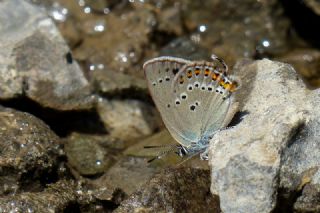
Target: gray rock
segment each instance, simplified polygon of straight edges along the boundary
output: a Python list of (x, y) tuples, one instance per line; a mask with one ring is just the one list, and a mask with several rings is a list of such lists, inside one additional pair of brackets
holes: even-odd
[(10, 109), (0, 107), (0, 195), (5, 193), (6, 194), (23, 191), (26, 186), (30, 190), (37, 190), (42, 189), (41, 179), (45, 177), (51, 178), (50, 175), (55, 173), (55, 169), (58, 165), (58, 158), (61, 154), (62, 151), (59, 145), (59, 138), (51, 131), (49, 127), (40, 120), (29, 114), (20, 112)]
[(217, 212), (221, 212), (219, 206), (219, 202), (217, 197), (210, 194), (209, 185), (210, 185), (208, 177), (210, 175), (208, 170), (185, 168), (173, 168), (171, 169), (167, 169), (155, 176), (141, 187), (126, 200), (122, 202), (115, 212), (190, 212), (209, 212), (213, 213)]
[[(320, 212), (320, 158), (319, 160), (320, 152), (320, 99), (319, 90), (315, 90), (300, 101), (305, 101), (306, 105), (310, 106), (308, 113), (312, 115), (306, 123), (299, 128), (295, 135), (290, 141), (288, 148), (285, 149), (282, 156), (282, 162), (280, 174), (280, 186), (284, 191), (282, 196), (284, 201), (291, 202), (297, 200), (294, 204), (294, 210), (298, 212)], [(293, 201), (289, 199), (293, 197)], [(300, 193), (301, 195), (297, 197)]]
[(135, 139), (143, 136), (150, 135), (159, 125), (160, 118), (158, 112), (154, 108), (147, 104), (143, 102), (135, 100), (109, 100), (100, 98), (98, 102), (97, 109), (103, 123), (110, 134), (111, 137), (122, 140), (126, 141)]
[[(312, 166), (320, 165), (319, 157), (319, 122), (319, 90), (309, 91), (305, 86), (293, 68), (289, 65), (264, 59), (252, 63), (244, 62), (238, 66), (237, 72), (242, 80), (242, 86), (237, 93), (240, 104), (240, 110), (246, 114), (240, 123), (233, 128), (221, 131), (214, 135), (210, 147), (210, 158), (209, 162), (212, 172), (212, 181), (211, 190), (213, 194), (219, 195), (222, 212), (270, 212), (275, 208), (280, 177), (284, 187), (296, 187), (293, 180), (288, 180), (286, 186), (284, 186), (285, 180), (280, 174), (286, 166), (281, 167), (284, 158), (288, 156), (287, 163), (291, 168), (292, 174), (298, 175), (305, 171)], [(298, 155), (294, 155), (299, 149), (292, 148), (294, 143), (299, 144), (304, 151)], [(303, 134), (299, 131), (302, 126), (308, 130), (308, 134)], [(290, 154), (283, 154), (291, 149), (296, 150)]]
[(0, 85), (0, 99), (8, 99), (20, 96), (25, 96), (37, 102), (43, 106), (61, 110), (80, 109), (87, 109), (92, 107), (93, 99), (90, 95), (89, 84), (78, 65), (72, 58), (70, 51), (51, 19), (48, 18), (45, 11), (25, 1), (15, 0), (6, 0), (0, 2)]

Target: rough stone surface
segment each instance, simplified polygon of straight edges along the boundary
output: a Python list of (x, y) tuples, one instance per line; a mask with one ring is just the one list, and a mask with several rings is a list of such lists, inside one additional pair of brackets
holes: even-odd
[(306, 123), (299, 128), (295, 135), (290, 141), (289, 145), (284, 151), (282, 157), (282, 163), (280, 175), (280, 187), (284, 193), (280, 196), (288, 203), (296, 201), (293, 209), (298, 212), (320, 212), (320, 158), (319, 160), (320, 152), (320, 94), (319, 89), (314, 91), (303, 99), (301, 101), (311, 105), (311, 110), (308, 111), (312, 116)]
[(122, 94), (124, 95), (130, 92), (128, 95), (132, 96), (134, 91), (138, 92), (145, 91), (147, 90), (146, 80), (142, 79), (136, 77), (121, 73), (117, 72), (114, 72), (110, 70), (97, 70), (92, 73), (91, 78), (91, 82), (96, 92), (105, 95), (110, 95), (108, 96)]
[(126, 200), (121, 203), (119, 208), (116, 209), (115, 212), (188, 212), (220, 212), (219, 203), (218, 199), (210, 194), (210, 190), (209, 171), (205, 170), (186, 168), (174, 168), (168, 169), (156, 175), (149, 181), (141, 187)]
[(59, 157), (61, 150), (59, 144), (59, 138), (51, 131), (49, 127), (40, 120), (29, 114), (6, 108), (0, 107), (0, 194), (7, 194), (17, 192), (26, 189), (36, 191), (42, 189), (46, 178), (49, 182), (54, 176), (58, 162), (57, 158)]
[(25, 1), (13, 0), (7, 0), (0, 3), (0, 88), (0, 99), (7, 99), (24, 96), (31, 99), (45, 107), (55, 108), (60, 110), (81, 109), (87, 109), (92, 107), (93, 99), (90, 95), (89, 84), (78, 65), (72, 58), (70, 51), (51, 19), (47, 17), (46, 12)]
[(128, 195), (132, 193), (139, 187), (148, 181), (155, 173), (155, 172), (159, 171), (159, 166), (158, 168), (150, 166), (147, 162), (147, 159), (143, 158), (131, 157), (124, 157), (115, 164), (104, 174), (102, 176), (91, 182), (92, 186), (96, 189), (101, 188), (101, 186), (110, 186), (121, 189), (123, 191)]
[(253, 63), (247, 62), (240, 64), (237, 72), (242, 82), (242, 86), (237, 93), (240, 103), (240, 109), (244, 115), (241, 122), (233, 128), (215, 134), (210, 146), (210, 158), (209, 163), (212, 170), (212, 181), (211, 190), (213, 194), (219, 195), (222, 212), (270, 212), (275, 208), (277, 197), (281, 164), (284, 152), (293, 142), (299, 144), (300, 128), (304, 125), (310, 132), (310, 143), (303, 148), (310, 151), (309, 155), (310, 159), (305, 162), (304, 152), (297, 156), (290, 154), (294, 159), (287, 158), (290, 161), (299, 162), (300, 166), (293, 165), (293, 173), (305, 171), (302, 166), (309, 163), (309, 168), (319, 164), (319, 149), (317, 149), (319, 142), (319, 122), (319, 90), (309, 91), (290, 65), (264, 59)]
[[(33, 193), (27, 192), (4, 197), (0, 197), (0, 212), (64, 212), (68, 206), (76, 202), (82, 195), (77, 194), (76, 187), (77, 187), (75, 183), (62, 180), (54, 184), (50, 184), (48, 188), (41, 192)], [(85, 197), (84, 193), (82, 196)]]
[(147, 104), (140, 101), (134, 100), (107, 100), (101, 98), (98, 103), (97, 109), (102, 121), (112, 137), (126, 141), (130, 140), (151, 134), (159, 125), (160, 118), (158, 112), (154, 108)]

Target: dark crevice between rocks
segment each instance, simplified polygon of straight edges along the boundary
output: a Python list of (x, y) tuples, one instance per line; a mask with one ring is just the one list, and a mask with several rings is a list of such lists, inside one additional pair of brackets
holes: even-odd
[(249, 114), (249, 112), (247, 111), (240, 111), (236, 113), (229, 124), (228, 124), (227, 128), (231, 128), (239, 124), (245, 117), (245, 116)]
[(297, 127), (293, 129), (291, 133), (291, 137), (288, 142), (287, 144), (287, 148), (290, 148), (295, 142), (300, 141), (305, 141), (304, 138), (306, 138), (308, 134), (307, 130), (306, 125), (305, 123), (300, 123)]
[(304, 1), (298, 0), (279, 0), (282, 4), (285, 11), (285, 13), (290, 19), (295, 30), (298, 34), (300, 36), (306, 41), (313, 46), (320, 48), (320, 31), (316, 29), (319, 27), (320, 20), (320, 16), (319, 16), (310, 9), (307, 5), (305, 5)]
[(168, 44), (172, 41), (176, 39), (178, 37), (175, 34), (166, 32), (165, 31), (155, 30), (151, 35), (149, 39), (150, 41), (150, 43), (154, 43), (156, 45), (156, 49), (158, 49), (162, 47), (167, 45)]
[(298, 191), (289, 191), (285, 189), (281, 188), (278, 189), (277, 194), (277, 200), (275, 209), (271, 212), (274, 213), (281, 213), (290, 212), (294, 212), (293, 207), (294, 209), (294, 204), (301, 195), (302, 195), (303, 187), (302, 188), (302, 189)]
[[(277, 191), (277, 199), (276, 206), (273, 212), (274, 213), (293, 212), (294, 203), (295, 203), (297, 199), (301, 196), (304, 186), (299, 189), (295, 191), (291, 191), (280, 186), (281, 168), (280, 168), (279, 172), (278, 185), (279, 187)], [(290, 148), (295, 142), (300, 141), (304, 141), (303, 139), (306, 134), (307, 134), (304, 121), (302, 122), (295, 127), (297, 128), (293, 128), (290, 133), (291, 136), (288, 141), (287, 146), (282, 152), (281, 155), (281, 161), (280, 165), (284, 165), (286, 159), (285, 158), (285, 154), (286, 149)]]
[(27, 112), (44, 121), (58, 136), (63, 137), (68, 135), (73, 132), (78, 132), (90, 134), (106, 134), (107, 131), (96, 110), (62, 111), (61, 111), (44, 107), (34, 101), (24, 97), (25, 98), (17, 98), (4, 101), (0, 102), (2, 106), (16, 109), (23, 112)]
[(148, 103), (153, 105), (153, 102), (149, 92), (144, 89), (137, 88), (135, 87), (131, 87), (127, 89), (116, 90), (109, 93), (97, 92), (98, 96), (111, 100), (121, 100), (132, 99), (137, 100)]

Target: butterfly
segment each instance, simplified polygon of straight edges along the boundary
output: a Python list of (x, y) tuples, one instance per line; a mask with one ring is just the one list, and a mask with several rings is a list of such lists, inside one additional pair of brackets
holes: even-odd
[(208, 148), (210, 140), (216, 132), (226, 127), (236, 112), (238, 107), (238, 102), (235, 102), (234, 93), (239, 87), (239, 82), (227, 76), (228, 68), (223, 60), (213, 55), (213, 62), (201, 61), (194, 61), (186, 60), (181, 58), (166, 56), (159, 57), (146, 61), (143, 66), (144, 73), (146, 78), (148, 87), (155, 104), (159, 111), (166, 127), (172, 136), (180, 145), (176, 146), (178, 149), (177, 153), (181, 156), (193, 156), (199, 153), (202, 160), (208, 160)]

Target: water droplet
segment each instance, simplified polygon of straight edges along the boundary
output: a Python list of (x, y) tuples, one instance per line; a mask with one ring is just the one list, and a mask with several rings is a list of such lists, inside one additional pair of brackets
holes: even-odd
[(264, 40), (263, 39), (262, 44), (264, 47), (269, 47), (270, 46), (270, 42), (268, 40)]
[(49, 15), (56, 21), (63, 22), (66, 20), (68, 13), (68, 9), (63, 7), (59, 4), (58, 3), (54, 3), (52, 7), (49, 11)]
[(86, 7), (83, 9), (84, 13), (89, 14), (87, 13), (91, 13), (91, 8), (90, 7)]
[(101, 166), (102, 163), (101, 160), (96, 160), (96, 164), (97, 166)]
[(85, 6), (85, 1), (83, 0), (79, 0), (78, 3), (78, 5), (82, 7)]
[(97, 22), (94, 27), (94, 31), (97, 32), (103, 32), (105, 29), (105, 23), (103, 22)]
[(208, 28), (204, 25), (200, 25), (199, 28), (200, 33), (201, 32), (205, 32), (207, 29)]

